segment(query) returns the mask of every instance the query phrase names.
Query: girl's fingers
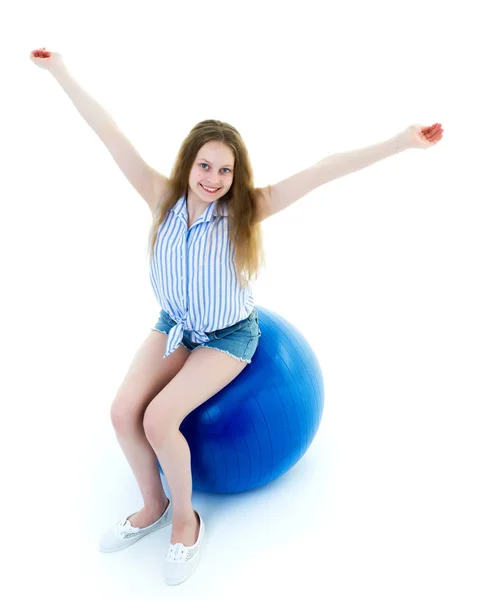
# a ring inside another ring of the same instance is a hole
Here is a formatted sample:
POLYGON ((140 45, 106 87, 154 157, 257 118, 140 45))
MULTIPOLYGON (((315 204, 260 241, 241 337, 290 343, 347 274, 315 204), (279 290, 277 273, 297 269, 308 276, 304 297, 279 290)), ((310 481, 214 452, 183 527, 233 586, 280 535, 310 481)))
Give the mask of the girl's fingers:
POLYGON ((437 123, 432 126, 424 129, 422 133, 423 133, 428 140, 437 137, 438 135, 442 135, 443 130, 442 129, 442 125, 438 123, 437 123))

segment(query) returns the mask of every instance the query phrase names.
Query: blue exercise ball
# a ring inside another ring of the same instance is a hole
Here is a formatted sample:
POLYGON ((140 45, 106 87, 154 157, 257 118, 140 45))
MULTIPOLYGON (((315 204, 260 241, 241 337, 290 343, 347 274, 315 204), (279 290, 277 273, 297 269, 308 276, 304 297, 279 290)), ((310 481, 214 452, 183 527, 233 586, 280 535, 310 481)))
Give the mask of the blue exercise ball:
POLYGON ((251 363, 229 384, 189 414, 179 427, 190 447, 193 490, 224 494, 241 492, 260 487, 278 478, 297 463, 311 444, 319 427, 324 405, 324 383, 319 363, 311 347, 301 333, 285 319, 272 311, 256 306, 261 336, 251 363))

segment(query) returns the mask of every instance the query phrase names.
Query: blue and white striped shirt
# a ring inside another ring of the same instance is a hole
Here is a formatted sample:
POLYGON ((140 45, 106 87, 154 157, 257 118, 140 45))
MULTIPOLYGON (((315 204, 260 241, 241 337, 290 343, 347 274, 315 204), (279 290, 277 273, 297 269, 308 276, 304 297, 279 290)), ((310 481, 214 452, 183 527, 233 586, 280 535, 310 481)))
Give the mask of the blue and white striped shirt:
POLYGON ((187 198, 185 193, 168 212, 164 222, 160 226, 153 256, 150 266, 150 279, 156 297, 159 303, 177 323, 169 332, 164 359, 176 349, 182 340, 184 330, 191 331, 192 342, 208 342, 205 332, 210 332, 227 327, 249 316, 255 305, 251 287, 241 288, 234 267, 234 247, 228 237, 228 211, 225 205, 221 208, 217 206, 218 200, 210 204, 202 214, 188 230, 187 198))

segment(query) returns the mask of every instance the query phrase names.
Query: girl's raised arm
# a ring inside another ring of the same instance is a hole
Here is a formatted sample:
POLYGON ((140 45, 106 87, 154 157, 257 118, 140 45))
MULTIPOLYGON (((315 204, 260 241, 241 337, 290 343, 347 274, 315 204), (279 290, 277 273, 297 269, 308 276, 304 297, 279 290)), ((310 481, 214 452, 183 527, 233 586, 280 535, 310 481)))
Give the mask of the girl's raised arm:
POLYGON ((158 199, 167 192, 168 179, 146 163, 120 129, 117 124, 103 107, 82 88, 69 72, 64 63, 62 57, 59 53, 47 51, 44 48, 32 51, 30 58, 36 65, 49 71, 61 86, 69 97, 80 114, 105 145, 113 158, 133 187, 147 203, 153 213, 157 206, 158 199))

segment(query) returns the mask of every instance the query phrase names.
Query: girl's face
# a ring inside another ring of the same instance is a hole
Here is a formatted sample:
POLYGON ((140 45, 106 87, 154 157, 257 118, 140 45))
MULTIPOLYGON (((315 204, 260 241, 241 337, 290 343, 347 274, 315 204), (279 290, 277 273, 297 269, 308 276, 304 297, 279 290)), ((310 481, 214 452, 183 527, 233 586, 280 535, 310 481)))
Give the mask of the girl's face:
POLYGON ((233 182, 234 170, 234 154, 230 147, 219 141, 210 141, 203 145, 199 151, 191 169, 189 180, 189 188, 199 199, 205 202, 212 202, 217 200, 226 194, 231 187, 233 182))

